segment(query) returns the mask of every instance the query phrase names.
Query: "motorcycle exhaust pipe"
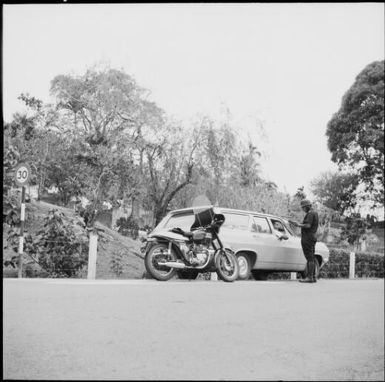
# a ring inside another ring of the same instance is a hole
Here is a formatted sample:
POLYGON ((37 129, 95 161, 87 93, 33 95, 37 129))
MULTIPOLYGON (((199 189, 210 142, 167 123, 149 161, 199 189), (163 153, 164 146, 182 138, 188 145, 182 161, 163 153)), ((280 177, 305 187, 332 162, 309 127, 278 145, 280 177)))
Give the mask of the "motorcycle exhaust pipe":
POLYGON ((159 265, 168 266, 166 267, 175 268, 182 269, 186 268, 186 265, 182 263, 178 262, 161 262, 163 263, 159 263, 159 265))

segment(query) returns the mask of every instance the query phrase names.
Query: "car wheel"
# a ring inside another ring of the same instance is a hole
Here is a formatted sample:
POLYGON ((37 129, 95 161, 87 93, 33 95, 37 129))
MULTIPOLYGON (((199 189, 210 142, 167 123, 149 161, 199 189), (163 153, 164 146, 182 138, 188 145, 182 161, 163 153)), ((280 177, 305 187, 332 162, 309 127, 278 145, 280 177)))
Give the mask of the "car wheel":
POLYGON ((251 271, 254 278, 256 280, 264 281, 267 280, 269 273, 266 271, 257 270, 253 270, 251 271))
POLYGON ((251 268, 250 261, 248 256, 242 253, 238 255, 237 256, 239 267, 239 274, 238 279, 241 280, 246 280, 250 278, 251 268))

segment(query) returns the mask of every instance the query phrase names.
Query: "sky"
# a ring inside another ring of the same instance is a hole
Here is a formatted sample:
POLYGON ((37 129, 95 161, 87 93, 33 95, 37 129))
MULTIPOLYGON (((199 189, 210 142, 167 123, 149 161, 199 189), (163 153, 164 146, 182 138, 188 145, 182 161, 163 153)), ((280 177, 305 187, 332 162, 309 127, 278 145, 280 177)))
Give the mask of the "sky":
POLYGON ((370 63, 384 59, 384 3, 302 3, 145 4, 68 4, 3 5, 3 118, 8 123, 14 113, 24 109, 17 97, 22 93, 28 93, 47 102, 51 101, 49 94, 50 82, 58 74, 82 75, 87 69, 99 64, 122 70, 134 77, 140 86, 150 90, 150 98, 166 111, 169 116, 188 122, 197 114, 207 114, 216 118, 224 108, 228 108, 241 137, 250 139, 263 152, 262 175, 277 184, 280 190, 293 194, 302 185, 308 192, 310 181, 325 171, 336 169, 327 146, 326 125, 340 106, 342 97, 354 82, 356 76, 370 63))

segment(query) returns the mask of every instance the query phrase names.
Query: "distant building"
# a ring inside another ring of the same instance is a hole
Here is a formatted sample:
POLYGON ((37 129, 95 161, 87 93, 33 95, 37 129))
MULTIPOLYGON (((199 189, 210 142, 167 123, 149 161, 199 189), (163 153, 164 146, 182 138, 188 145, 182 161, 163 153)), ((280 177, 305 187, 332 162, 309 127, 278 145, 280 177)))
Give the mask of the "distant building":
MULTIPOLYGON (((37 200, 38 198, 38 185, 27 185, 25 188, 25 194, 26 200, 37 200)), ((16 188, 12 187, 9 191, 9 194, 12 195, 21 195, 21 186, 20 188, 16 188)))

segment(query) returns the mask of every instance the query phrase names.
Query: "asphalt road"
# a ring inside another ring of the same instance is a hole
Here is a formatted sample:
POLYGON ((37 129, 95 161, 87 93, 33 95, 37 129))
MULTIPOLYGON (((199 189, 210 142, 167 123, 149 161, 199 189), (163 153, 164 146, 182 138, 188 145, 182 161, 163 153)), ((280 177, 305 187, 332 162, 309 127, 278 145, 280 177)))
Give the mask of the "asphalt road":
POLYGON ((384 380, 384 280, 321 280, 316 284, 302 284, 295 281, 246 281, 231 283, 216 281, 180 281, 158 282, 154 280, 106 281, 33 279, 29 280, 3 279, 3 379, 57 380, 61 379, 182 380, 384 380))

